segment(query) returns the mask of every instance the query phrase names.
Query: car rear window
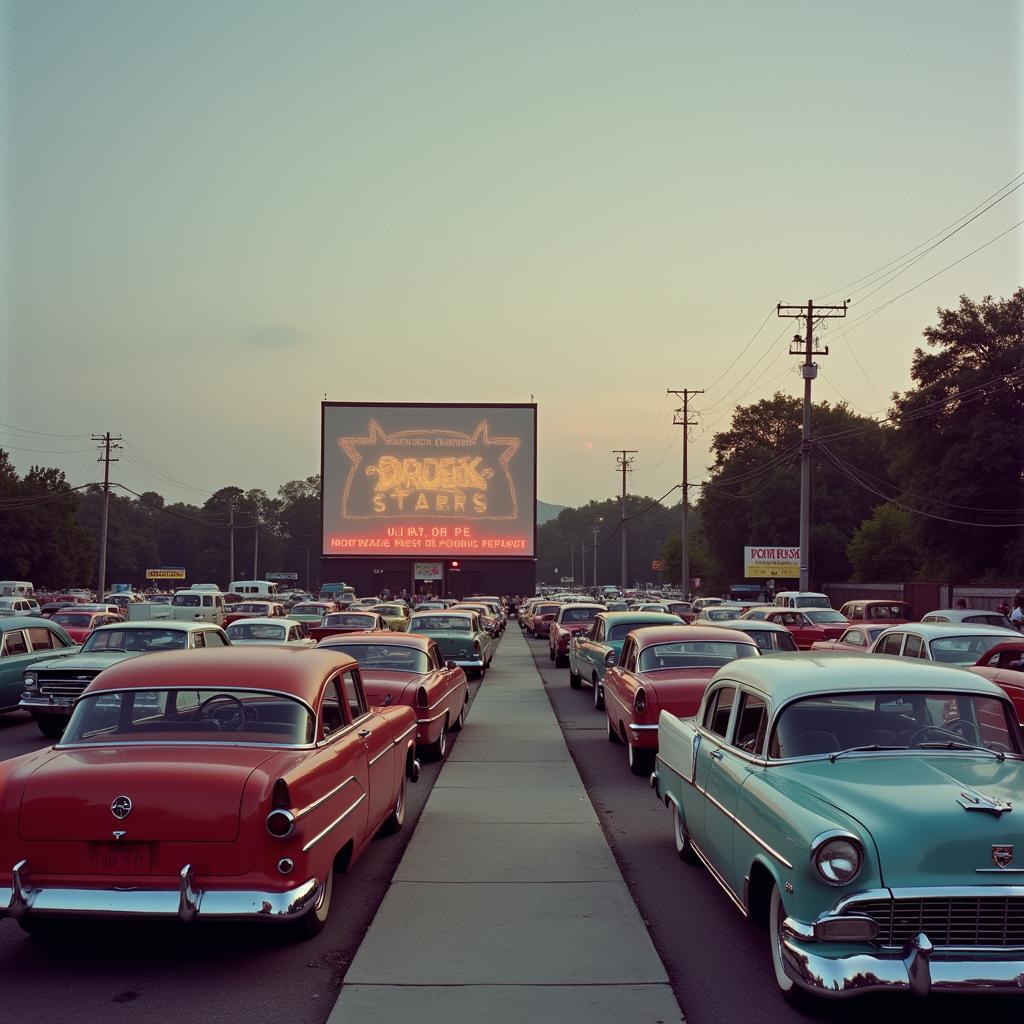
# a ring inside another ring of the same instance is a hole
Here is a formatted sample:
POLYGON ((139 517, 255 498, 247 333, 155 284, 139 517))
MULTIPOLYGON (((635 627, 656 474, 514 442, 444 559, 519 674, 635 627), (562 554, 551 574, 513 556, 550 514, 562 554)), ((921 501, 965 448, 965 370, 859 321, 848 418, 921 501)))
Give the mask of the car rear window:
POLYGON ((719 667, 738 658, 756 656, 759 652, 754 642, 724 641, 681 641, 654 645, 646 648, 640 654, 638 669, 642 672, 678 668, 701 667, 719 667))
POLYGON ((387 670, 425 674, 431 671, 432 666, 426 652, 413 647, 398 645, 354 643, 331 644, 331 651, 340 650, 357 661, 361 668, 368 670, 387 670))
POLYGON ((297 700, 275 693, 210 687, 186 690, 174 688, 101 692, 88 695, 78 700, 60 745, 105 743, 164 742, 206 743, 222 741, 290 745, 312 743, 314 735, 314 719, 308 708, 297 700))

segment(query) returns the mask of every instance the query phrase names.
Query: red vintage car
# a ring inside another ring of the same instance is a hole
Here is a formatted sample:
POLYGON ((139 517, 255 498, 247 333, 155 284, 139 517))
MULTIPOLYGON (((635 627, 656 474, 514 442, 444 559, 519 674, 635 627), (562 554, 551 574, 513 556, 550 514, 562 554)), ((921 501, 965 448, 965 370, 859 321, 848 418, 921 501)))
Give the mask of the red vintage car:
POLYGON ((1024 637, 1019 641, 1010 641, 999 644, 989 650, 968 670, 991 680, 1003 688, 1011 698, 1020 723, 1024 726, 1024 637))
POLYGON ((900 600, 889 600, 872 599, 847 601, 840 610, 840 614, 844 615, 851 624, 880 624, 884 626, 900 624, 916 620, 911 605, 907 602, 900 600))
POLYGON ((547 636, 551 625, 561 605, 554 602, 541 602, 534 605, 531 616, 526 625, 526 630, 529 635, 536 637, 547 636))
POLYGON ((307 636, 318 641, 322 640, 330 636, 361 632, 378 631, 389 631, 390 628, 379 612, 367 611, 345 611, 326 614, 320 626, 307 627, 306 632, 307 636))
POLYGON ((575 603, 560 606, 555 617, 551 622, 548 630, 550 659, 558 667, 567 666, 569 662, 569 645, 573 638, 589 632, 594 624, 597 614, 607 610, 604 605, 594 604, 575 603))
POLYGON ((838 638, 830 640, 821 640, 815 641, 811 644, 810 651, 847 651, 861 653, 866 653, 881 633, 888 627, 887 623, 871 625, 863 623, 852 625, 842 632, 838 638))
POLYGON ((240 601, 231 605, 230 611, 226 612, 223 624, 225 628, 233 622, 248 618, 278 618, 286 616, 284 606, 277 602, 261 601, 240 601))
POLYGON ((354 659, 359 665, 366 697, 371 706, 385 707, 403 705, 413 708, 417 716, 416 749, 433 760, 442 760, 448 750, 448 733, 462 729, 468 709, 468 687, 466 673, 452 661, 445 661, 436 640, 415 634, 370 632, 331 637, 320 642, 318 648, 340 651, 354 659))
POLYGON ((82 610, 71 608, 63 608, 51 616, 51 620, 64 628, 70 637, 78 644, 83 644, 97 626, 122 623, 120 614, 82 610))
POLYGON ((747 613, 752 617, 756 615, 766 621, 779 623, 791 631, 800 650, 809 650, 814 642, 839 638, 849 624, 848 620, 838 612, 831 609, 808 608, 802 609, 779 607, 761 615, 760 611, 747 613))
POLYGON ((652 770, 658 747, 657 721, 662 710, 682 718, 694 716, 699 706, 707 683, 721 666, 737 658, 759 656, 760 650, 751 638, 738 630, 699 625, 645 627, 629 633, 620 652, 617 663, 605 672, 603 684, 608 740, 626 744, 632 773, 645 776, 652 770))
POLYGON ((331 905, 334 875, 358 859, 378 830, 397 831, 405 820, 407 780, 419 777, 414 748, 415 715, 408 707, 369 708, 357 663, 340 651, 260 647, 212 649, 149 655, 112 666, 95 679, 80 698, 58 745, 0 763, 0 916, 12 916, 28 931, 46 928, 48 920, 70 916, 265 921, 292 925, 298 937, 315 934, 323 928, 331 905))

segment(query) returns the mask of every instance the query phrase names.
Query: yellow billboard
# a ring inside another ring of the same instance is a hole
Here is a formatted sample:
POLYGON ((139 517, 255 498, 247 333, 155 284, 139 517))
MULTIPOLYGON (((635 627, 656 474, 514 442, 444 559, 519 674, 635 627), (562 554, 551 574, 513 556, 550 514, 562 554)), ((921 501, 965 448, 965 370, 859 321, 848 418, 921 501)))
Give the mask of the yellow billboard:
POLYGON ((800 547, 745 546, 744 551, 744 574, 745 578, 786 579, 798 579, 800 575, 800 547))

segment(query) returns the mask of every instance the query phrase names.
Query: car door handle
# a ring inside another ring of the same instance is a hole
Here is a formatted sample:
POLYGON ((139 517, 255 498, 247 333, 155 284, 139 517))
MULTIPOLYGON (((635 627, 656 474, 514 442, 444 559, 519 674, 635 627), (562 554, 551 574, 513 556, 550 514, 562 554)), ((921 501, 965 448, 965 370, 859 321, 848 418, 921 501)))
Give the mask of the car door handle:
POLYGON ((366 738, 372 734, 372 730, 366 729, 358 731, 357 735, 362 738, 366 738))
POLYGON ((723 753, 721 749, 716 749, 710 753, 710 757, 716 760, 721 760, 723 757, 723 753))

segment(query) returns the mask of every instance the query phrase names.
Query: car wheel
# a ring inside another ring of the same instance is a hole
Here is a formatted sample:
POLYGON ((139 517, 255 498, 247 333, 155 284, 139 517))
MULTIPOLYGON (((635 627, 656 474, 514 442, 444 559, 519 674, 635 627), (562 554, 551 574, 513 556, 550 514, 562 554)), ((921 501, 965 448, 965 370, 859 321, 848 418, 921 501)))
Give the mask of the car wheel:
POLYGON ((606 716, 607 736, 608 741, 613 744, 618 744, 621 742, 620 737, 610 718, 606 716))
POLYGON ((639 776, 649 775, 653 768, 654 752, 646 749, 638 748, 633 743, 628 743, 628 762, 632 774, 639 776))
POLYGON ((810 1003, 813 999, 788 976, 783 965, 782 942, 783 944, 782 925, 785 918, 785 912, 778 886, 773 884, 770 900, 769 932, 772 962, 778 987, 787 1001, 796 1006, 804 1007, 810 1003))
POLYGON ((603 687, 595 674, 592 679, 594 707, 598 711, 603 710, 605 706, 604 701, 603 687))
POLYGON ((327 869, 319 902, 301 917, 295 924, 294 929, 298 939, 309 939, 315 937, 323 931, 329 915, 333 888, 334 871, 333 864, 329 864, 327 869))
POLYGON ((692 845, 690 839, 683 826, 682 819, 678 807, 671 799, 669 803, 671 809, 673 829, 676 851, 681 860, 691 864, 696 863, 698 859, 692 845))
POLYGON ((428 759, 436 761, 441 761, 445 757, 448 747, 448 724, 446 718, 442 724, 441 732, 436 740, 432 743, 425 746, 424 752, 428 759))
POLYGON ((573 671, 570 662, 569 673, 569 684, 572 689, 580 689, 582 684, 581 676, 573 671))
POLYGON ((556 654, 554 661, 556 667, 566 667, 569 662, 568 656, 556 654))
POLYGON ((395 834, 402 828, 406 814, 406 798, 407 776, 404 772, 398 796, 392 811, 381 827, 381 832, 386 835, 395 834))
POLYGON ((458 717, 452 726, 452 731, 456 732, 461 731, 465 724, 468 708, 468 698, 463 704, 458 717))
POLYGON ((40 715, 35 718, 36 724, 43 736, 50 738, 58 738, 63 734, 67 720, 61 717, 52 715, 40 715))

